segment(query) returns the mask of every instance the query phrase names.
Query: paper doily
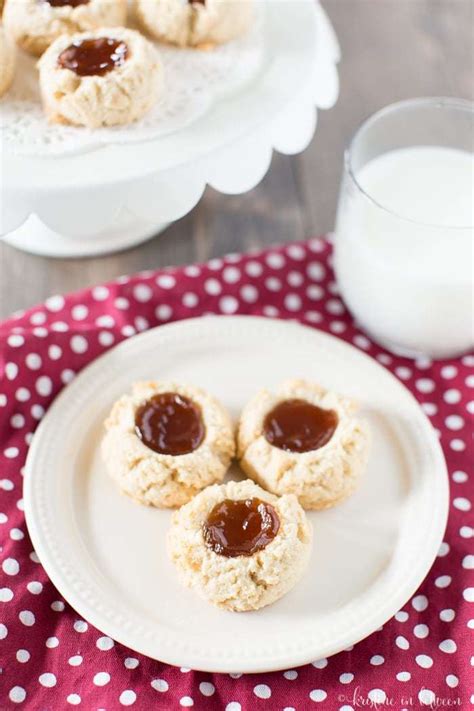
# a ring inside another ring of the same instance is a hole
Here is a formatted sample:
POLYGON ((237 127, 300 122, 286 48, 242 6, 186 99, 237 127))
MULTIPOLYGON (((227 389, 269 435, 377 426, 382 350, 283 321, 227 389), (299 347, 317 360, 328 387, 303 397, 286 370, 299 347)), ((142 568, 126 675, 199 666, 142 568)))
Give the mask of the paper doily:
POLYGON ((138 142, 158 138, 176 131, 188 125, 204 114, 213 103, 222 96, 234 92, 252 79, 262 66, 264 58, 264 21, 262 8, 259 8, 253 28, 242 38, 208 51, 176 48, 157 44, 164 66, 166 87, 163 97, 143 119, 128 126, 92 130, 84 128, 49 124, 42 110, 36 68, 36 59, 19 52, 17 71, 13 85, 0 106, 0 125, 3 147, 18 155, 49 156, 84 152, 105 144, 138 142))

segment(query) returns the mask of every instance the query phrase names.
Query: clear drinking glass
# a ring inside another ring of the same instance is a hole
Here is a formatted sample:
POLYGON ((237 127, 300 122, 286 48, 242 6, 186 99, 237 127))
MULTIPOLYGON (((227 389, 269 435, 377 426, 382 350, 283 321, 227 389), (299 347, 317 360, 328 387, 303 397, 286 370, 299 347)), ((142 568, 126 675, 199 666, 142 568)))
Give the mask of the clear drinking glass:
POLYGON ((341 295, 360 325, 372 338, 392 351, 408 357, 427 356, 435 358, 451 357, 469 349, 474 344, 473 301, 474 175, 473 145, 474 105, 464 100, 441 98, 422 98, 396 103, 376 113, 359 128, 346 152, 336 227, 334 265, 341 295))

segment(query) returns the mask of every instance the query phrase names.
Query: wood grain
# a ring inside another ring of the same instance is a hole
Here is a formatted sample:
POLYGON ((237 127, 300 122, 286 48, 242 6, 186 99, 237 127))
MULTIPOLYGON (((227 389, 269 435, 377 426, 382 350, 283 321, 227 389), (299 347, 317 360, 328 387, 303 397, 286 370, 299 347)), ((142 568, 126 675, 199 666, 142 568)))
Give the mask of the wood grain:
POLYGON ((275 154, 270 171, 259 186, 250 193, 235 197, 222 195, 209 188, 199 205, 186 217, 152 240, 134 249, 101 258, 70 260, 40 258, 22 253, 0 242, 0 318, 43 300, 50 294, 71 291, 127 273, 169 265, 187 263, 250 248, 299 239, 331 230, 333 226, 344 148, 360 122, 374 111, 393 101, 423 95, 444 95, 472 98, 474 89, 472 28, 474 3, 469 0, 323 0, 340 40, 343 57, 340 68, 341 86, 340 98, 335 108, 319 114, 319 123, 315 138, 304 154, 291 158, 275 154))

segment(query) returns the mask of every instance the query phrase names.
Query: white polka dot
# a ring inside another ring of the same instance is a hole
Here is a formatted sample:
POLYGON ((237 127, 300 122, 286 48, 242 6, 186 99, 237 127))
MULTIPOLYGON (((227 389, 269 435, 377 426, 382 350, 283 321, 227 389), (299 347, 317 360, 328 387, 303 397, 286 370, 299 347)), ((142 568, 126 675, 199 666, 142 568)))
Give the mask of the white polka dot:
POLYGON ((74 353, 78 354, 82 354, 86 352, 88 348, 88 343, 85 337, 79 335, 75 335, 71 338, 70 345, 71 349, 74 353))
POLYGON ((98 335, 98 340, 101 345, 105 347, 107 347, 113 344, 115 340, 115 339, 114 335, 110 332, 106 331, 101 331, 98 335))
POLYGON ((48 638, 47 639, 45 643, 46 647, 51 649, 55 648, 59 645, 59 641, 57 637, 53 636, 48 638))
POLYGON ((192 698, 188 696, 183 696, 180 700, 179 702, 182 707, 191 707, 195 704, 192 698))
POLYGON ((380 655, 375 655, 371 657, 370 662, 373 665, 377 666, 382 665, 385 661, 384 657, 380 655))
POLYGON ((216 258, 212 258, 214 259, 209 260, 207 264, 208 268, 214 271, 217 271, 221 269, 223 265, 223 263, 222 259, 216 258))
POLYGON ((19 387, 21 388, 18 388, 15 394, 16 399, 20 402, 25 402, 29 400, 31 396, 30 392, 27 388, 23 387, 19 387))
POLYGON ((456 431, 462 429, 465 423, 463 418, 457 415, 449 415, 445 420, 445 424, 448 429, 456 431))
POLYGON ((313 666, 318 669, 322 669, 326 667, 328 665, 328 661, 327 658, 322 658, 313 662, 312 661, 312 666, 313 666))
POLYGON ((16 653, 16 658, 19 663, 27 663, 29 660, 31 656, 29 652, 27 650, 23 649, 19 649, 16 653))
POLYGON ((439 648, 442 652, 450 654, 455 652, 457 650, 457 646, 453 639, 447 639, 445 640, 444 640, 439 644, 439 648))
POLYGON ((171 318, 173 311, 169 305, 165 304, 160 304, 155 310, 155 315, 158 319, 163 321, 168 320, 171 318))
POLYGON ((40 338, 44 338, 48 335, 48 331, 46 328, 42 327, 35 327, 32 332, 36 337, 40 338))
POLYGON ((88 307, 82 304, 77 304, 72 308, 71 313, 73 319, 76 320, 84 320, 88 315, 89 312, 88 307))
POLYGON ((184 268, 184 272, 187 276, 192 277, 198 277, 201 273, 201 272, 200 268, 195 265, 190 265, 184 268))
POLYGON ((395 614, 395 619, 399 622, 405 622, 407 621, 409 617, 408 613, 402 610, 395 614))
POLYGON ((468 602, 474 602, 474 587, 468 587, 470 588, 466 588, 463 592, 463 598, 468 602))
POLYGON ((0 393, 0 407, 5 407, 7 403, 7 398, 5 394, 4 393, 0 393))
POLYGON ((339 682, 343 684, 347 684, 352 682, 355 676, 351 673, 344 673, 339 676, 339 682))
POLYGON ((110 328, 114 327, 115 323, 115 319, 110 315, 106 314, 101 316, 97 318, 95 322, 97 326, 106 328, 110 328))
POLYGON ((318 262, 312 262, 308 264, 306 269, 307 275, 311 280, 316 281, 322 281, 325 277, 326 271, 323 265, 318 262))
POLYGON ((8 362, 5 366, 5 372, 7 379, 11 381, 15 379, 18 373, 18 368, 17 364, 12 362, 8 362))
POLYGON ((60 311, 64 306, 65 302, 64 298, 60 295, 55 295, 48 298, 45 303, 46 306, 49 311, 56 312, 60 311))
POLYGON ((411 674, 408 672, 400 672, 398 673, 397 673, 396 677, 398 681, 406 682, 410 680, 411 678, 411 674))
POLYGON ((250 261, 244 267, 247 274, 252 277, 258 277, 262 274, 263 270, 263 268, 260 263, 254 261, 250 261))
POLYGON ((422 393, 429 393, 433 392, 435 388, 435 384, 433 380, 426 378, 421 378, 416 381, 416 388, 422 393))
POLYGON ((454 471, 452 475, 452 479, 457 483, 465 483, 468 479, 468 474, 462 471, 454 471))
POLYGON ((219 307, 223 314, 231 314, 236 312, 238 308, 238 301, 232 296, 225 296, 220 299, 219 303, 219 307))
POLYGON ((52 381, 50 377, 44 375, 39 377, 36 381, 35 387, 37 392, 40 396, 47 397, 51 394, 53 386, 52 381))
POLYGON ((102 637, 101 637, 97 640, 96 645, 99 649, 103 651, 107 651, 114 647, 114 642, 110 637, 104 636, 102 637))
POLYGON ((126 690, 121 693, 121 694, 119 698, 120 703, 125 706, 129 706, 134 704, 136 700, 137 696, 135 692, 132 690, 126 690))
POLYGON ((8 337, 7 341, 8 345, 15 348, 20 347, 24 345, 25 340, 23 336, 19 334, 13 334, 8 337))
POLYGON ((75 376, 75 374, 73 370, 70 369, 66 369, 61 372, 60 376, 63 383, 63 384, 67 384, 73 380, 75 376))
POLYGON ((396 637, 395 643, 400 649, 405 650, 409 649, 410 645, 407 639, 400 635, 396 637))
POLYGON ((433 403, 422 403, 421 406, 425 413, 429 416, 433 416, 437 413, 438 409, 436 405, 433 403))
POLYGON ((278 253, 271 253, 267 255, 265 260, 268 266, 275 269, 282 269, 285 264, 285 260, 283 256, 278 253))
POLYGON ((199 302, 199 300, 196 294, 192 292, 188 292, 183 295, 182 300, 183 305, 187 307, 188 308, 194 308, 199 302))
POLYGON ((81 655, 73 655, 75 656, 71 656, 68 660, 69 665, 74 666, 78 666, 82 664, 83 658, 81 655))
POLYGON ((60 612, 64 610, 65 608, 64 602, 60 601, 55 601, 51 603, 51 609, 56 612, 60 612))
POLYGON ((139 660, 135 658, 129 657, 127 657, 124 661, 124 666, 128 669, 134 669, 138 667, 139 665, 139 660))
POLYGON ((243 300, 247 303, 255 303, 258 299, 259 293, 256 287, 249 284, 245 284, 240 290, 240 295, 243 300))
POLYGON ((422 595, 417 595, 419 596, 415 596, 412 600, 412 605, 415 610, 419 612, 424 611, 428 606, 428 600, 426 596, 422 595))
POLYGON ((167 274, 161 274, 156 280, 157 285, 163 289, 171 289, 175 286, 176 282, 175 278, 171 275, 167 274))
POLYGON ((81 620, 77 620, 74 624, 74 630, 79 633, 83 633, 87 631, 88 627, 88 625, 85 621, 81 620))
POLYGON ((215 692, 215 687, 212 683, 208 682, 201 682, 199 686, 200 691, 204 696, 208 697, 212 696, 215 692))
POLYGON ((253 690, 254 694, 259 698, 263 699, 267 699, 271 697, 271 690, 269 686, 265 684, 260 684, 256 686, 255 686, 253 690))
POLYGON ((410 368, 402 366, 395 368, 395 372, 398 377, 403 380, 406 380, 410 378, 412 374, 412 372, 410 368))
POLYGON ((459 685, 459 681, 458 677, 452 674, 450 674, 446 676, 446 684, 451 688, 455 688, 459 685))
POLYGON ((16 413, 11 417, 10 422, 11 426, 15 429, 21 429, 25 424, 25 419, 23 415, 18 413, 16 413))
POLYGON ((36 620, 35 621, 35 617, 34 613, 28 610, 24 610, 19 613, 19 618, 22 623, 24 625, 29 627, 34 625, 36 620))
POLYGON ((298 677, 298 672, 295 670, 288 670, 283 673, 284 678, 291 681, 297 679, 298 677))
POLYGON ((103 286, 97 286, 92 289, 91 293, 94 300, 98 301, 102 301, 106 300, 109 296, 109 291, 107 287, 103 286))
POLYGON ((417 638, 421 639, 426 638, 429 634, 429 629, 427 625, 423 624, 419 624, 414 627, 414 634, 417 638))
POLYGON ((49 358, 54 361, 59 359, 62 355, 62 350, 58 345, 54 344, 53 344, 49 346, 48 351, 49 358))
POLYGON ((310 692, 309 696, 311 700, 316 702, 320 702, 324 701, 327 697, 327 693, 324 690, 320 689, 315 689, 310 692))
POLYGON ((462 563, 462 567, 467 570, 469 570, 474 569, 474 555, 470 554, 464 556, 462 563))
POLYGON ((382 704, 385 702, 386 698, 386 693, 381 689, 375 688, 377 689, 373 689, 368 692, 368 698, 375 704, 382 704))
POLYGON ((304 278, 300 272, 299 272, 294 271, 289 273, 287 277, 287 281, 290 286, 295 288, 300 286, 304 283, 304 278))
POLYGON ((235 267, 228 267, 223 270, 222 277, 225 282, 231 284, 235 284, 240 280, 241 276, 240 270, 235 267))
POLYGON ((299 245, 295 244, 294 245, 290 245, 287 249, 287 253, 292 259, 300 261, 304 259, 305 255, 305 251, 303 247, 299 245))
POLYGON ((39 564, 39 559, 35 551, 32 551, 29 556, 32 561, 39 564))
POLYGON ((241 711, 242 709, 241 705, 239 702, 231 701, 226 705, 225 710, 226 711, 241 711))
POLYGON ((297 311, 301 308, 302 304, 301 298, 296 294, 291 293, 286 295, 284 300, 284 304, 287 310, 293 312, 297 311))
POLYGON ((318 285, 314 284, 307 287, 306 294, 309 299, 314 301, 318 301, 322 299, 324 295, 324 291, 322 287, 318 285))
POLYGON ((184 666, 180 667, 180 671, 183 673, 188 673, 192 670, 188 667, 182 667, 184 666))
POLYGON ((218 295, 221 293, 222 289, 220 282, 214 278, 210 278, 205 281, 204 285, 204 289, 207 294, 212 295, 218 295))
POLYGON ((465 512, 470 510, 471 509, 471 505, 470 501, 466 498, 462 497, 458 497, 453 500, 453 503, 454 507, 461 511, 465 512))
POLYGON ((451 365, 447 365, 449 366, 444 366, 441 370, 441 376, 446 379, 450 379, 454 378, 457 374, 457 372, 458 372, 456 367, 451 365))
POLYGON ((21 540, 24 538, 24 532, 17 528, 12 528, 10 532, 10 535, 11 539, 16 541, 21 540))
POLYGON ((81 698, 78 694, 72 693, 74 694, 69 694, 66 699, 69 704, 74 705, 79 705, 81 702, 81 698))
POLYGON ((30 317, 30 323, 34 325, 42 325, 46 320, 46 314, 43 312, 34 312, 30 317))
POLYGON ((149 285, 145 284, 136 284, 133 289, 133 296, 138 302, 143 303, 150 301, 153 295, 153 292, 149 285))
POLYGON ((0 524, 2 524, 8 521, 8 518, 6 514, 2 513, 0 513, 0 524))
POLYGON ((9 459, 12 459, 17 457, 19 453, 19 449, 16 447, 10 447, 6 449, 5 448, 4 453, 5 457, 9 459))
POLYGON ((344 307, 342 303, 339 299, 329 299, 325 306, 326 310, 331 314, 336 315, 340 315, 344 313, 344 307))
POLYGON ((450 448, 454 451, 464 451, 464 450, 466 446, 464 441, 460 439, 457 438, 450 441, 450 448))
POLYGON ((125 310, 129 309, 130 303, 128 299, 124 297, 117 297, 114 301, 114 306, 119 310, 125 311, 125 310))
POLYGON ((474 629, 474 618, 469 620, 468 619, 467 626, 470 629, 474 629))
POLYGON ((445 575, 444 576, 440 576, 436 578, 435 583, 436 587, 440 588, 441 589, 448 587, 451 583, 452 579, 451 576, 445 575))
POLYGON ((22 703, 26 697, 26 693, 25 689, 19 686, 14 686, 9 693, 9 699, 14 703, 22 703))
POLYGON ((111 678, 110 676, 111 675, 106 672, 99 672, 94 675, 93 679, 93 683, 97 686, 104 686, 109 683, 111 678))
POLYGON ((67 323, 63 321, 56 321, 51 324, 51 329, 56 332, 60 332, 63 333, 68 331, 69 327, 67 323))
POLYGON ((415 660, 417 664, 421 667, 425 669, 431 668, 433 665, 433 659, 429 656, 424 654, 420 654, 415 657, 415 660))
POLYGON ((470 414, 474 414, 474 399, 473 401, 469 401, 466 405, 467 412, 468 411, 470 414))
POLYGON ((439 616, 442 621, 447 622, 451 622, 455 617, 455 611, 452 609, 444 609, 440 611, 439 616))
POLYGON ((371 344, 368 338, 360 334, 359 334, 354 337, 353 342, 356 346, 362 349, 367 350, 369 349, 371 344))
POLYGON ((418 698, 421 704, 427 705, 431 705, 435 702, 436 698, 436 696, 434 692, 428 689, 421 689, 418 695, 418 698))
POLYGON ((4 623, 0 623, 0 640, 2 640, 6 638, 8 634, 8 630, 4 623))
POLYGON ((151 683, 152 688, 160 692, 164 692, 168 691, 169 687, 168 683, 165 680, 161 679, 153 679, 151 683))
POLYGON ((446 403, 450 404, 454 404, 458 403, 461 399, 461 394, 459 390, 455 389, 447 389, 444 394, 443 397, 446 403))
POLYGON ((281 290, 282 286, 282 283, 280 279, 272 276, 273 277, 268 277, 265 281, 265 285, 268 290, 273 292, 277 292, 281 290))
MULTIPOLYGON (((14 489, 14 485, 12 481, 8 479, 1 479, 0 482, 0 489, 4 490, 5 491, 10 491, 14 489)), ((10 533, 10 537, 14 539, 15 539, 15 536, 14 531, 18 531, 18 529, 12 529, 10 533)), ((21 538, 24 537, 22 533, 21 538)))
POLYGON ((8 602, 12 600, 14 596, 13 592, 10 588, 4 587, 5 588, 0 588, 0 602, 8 602))
POLYGON ((444 557, 449 553, 450 547, 448 543, 444 542, 442 542, 438 551, 438 557, 444 557))
POLYGON ((57 682, 56 676, 52 673, 44 673, 39 676, 39 681, 41 685, 47 688, 51 688, 55 686, 57 682))
POLYGON ((2 568, 5 573, 10 576, 17 575, 19 571, 20 567, 16 559, 10 558, 6 558, 2 564, 2 568))

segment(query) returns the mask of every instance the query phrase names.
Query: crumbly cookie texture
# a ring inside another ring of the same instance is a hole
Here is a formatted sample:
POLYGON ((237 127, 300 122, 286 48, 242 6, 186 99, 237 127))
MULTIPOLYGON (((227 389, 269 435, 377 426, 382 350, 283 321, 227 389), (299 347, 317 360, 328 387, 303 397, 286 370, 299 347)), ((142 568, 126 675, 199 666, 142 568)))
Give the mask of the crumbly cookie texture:
POLYGON ((237 446, 240 465, 246 474, 274 494, 294 494, 305 509, 324 509, 332 507, 350 496, 356 488, 367 463, 370 438, 367 422, 355 415, 357 407, 354 402, 316 384, 301 380, 289 380, 280 385, 274 392, 263 389, 246 405, 241 414, 238 429, 237 446), (270 444, 262 432, 265 417, 278 403, 293 398, 302 399, 322 408, 336 411, 338 418, 338 425, 330 441, 319 449, 302 453, 286 451, 270 444))
POLYGON ((204 0, 204 2, 189 2, 181 0, 136 0, 136 12, 138 20, 145 31, 161 41, 184 47, 202 47, 206 48, 225 43, 242 35, 248 30, 254 17, 253 0, 204 0))
POLYGON ((16 63, 16 49, 14 44, 8 36, 3 27, 0 24, 0 97, 8 90, 13 80, 16 63))
POLYGON ((131 394, 122 396, 114 405, 105 423, 106 432, 102 445, 102 453, 109 472, 122 491, 139 503, 159 507, 178 507, 187 502, 205 487, 222 481, 235 453, 235 443, 233 427, 230 417, 217 400, 204 391, 193 386, 176 383, 150 381, 133 384, 131 394), (135 415, 141 404, 157 393, 173 392, 187 397, 200 406, 205 429, 204 439, 198 448, 187 454, 176 456, 160 454, 147 447, 135 433, 135 415))
POLYGON ((219 607, 234 611, 256 610, 274 602, 291 590, 301 578, 308 564, 312 545, 312 528, 296 498, 292 495, 277 497, 265 491, 249 480, 208 487, 191 501, 173 514, 171 527, 168 534, 168 552, 184 585, 194 590, 202 597, 219 607), (255 497, 274 506, 280 520, 280 527, 276 536, 266 547, 250 556, 241 556, 230 558, 217 554, 206 545, 203 535, 202 526, 214 506, 226 499, 240 500, 255 497))
POLYGON ((57 6, 53 6, 46 0, 7 0, 4 11, 4 22, 8 31, 22 48, 34 55, 40 56, 52 42, 62 35, 92 30, 101 27, 112 27, 125 25, 127 13, 127 0, 90 0, 86 4, 57 6))
POLYGON ((42 56, 38 63, 40 75, 40 86, 44 108, 51 122, 69 124, 94 128, 132 123, 145 115, 156 102, 163 88, 163 68, 158 54, 154 46, 136 31, 123 28, 110 28, 69 36, 63 36, 57 39, 42 56), (124 63, 103 75, 79 76, 72 70, 63 68, 58 65, 58 59, 61 53, 75 41, 108 37, 125 42, 128 48, 128 56, 124 63))

